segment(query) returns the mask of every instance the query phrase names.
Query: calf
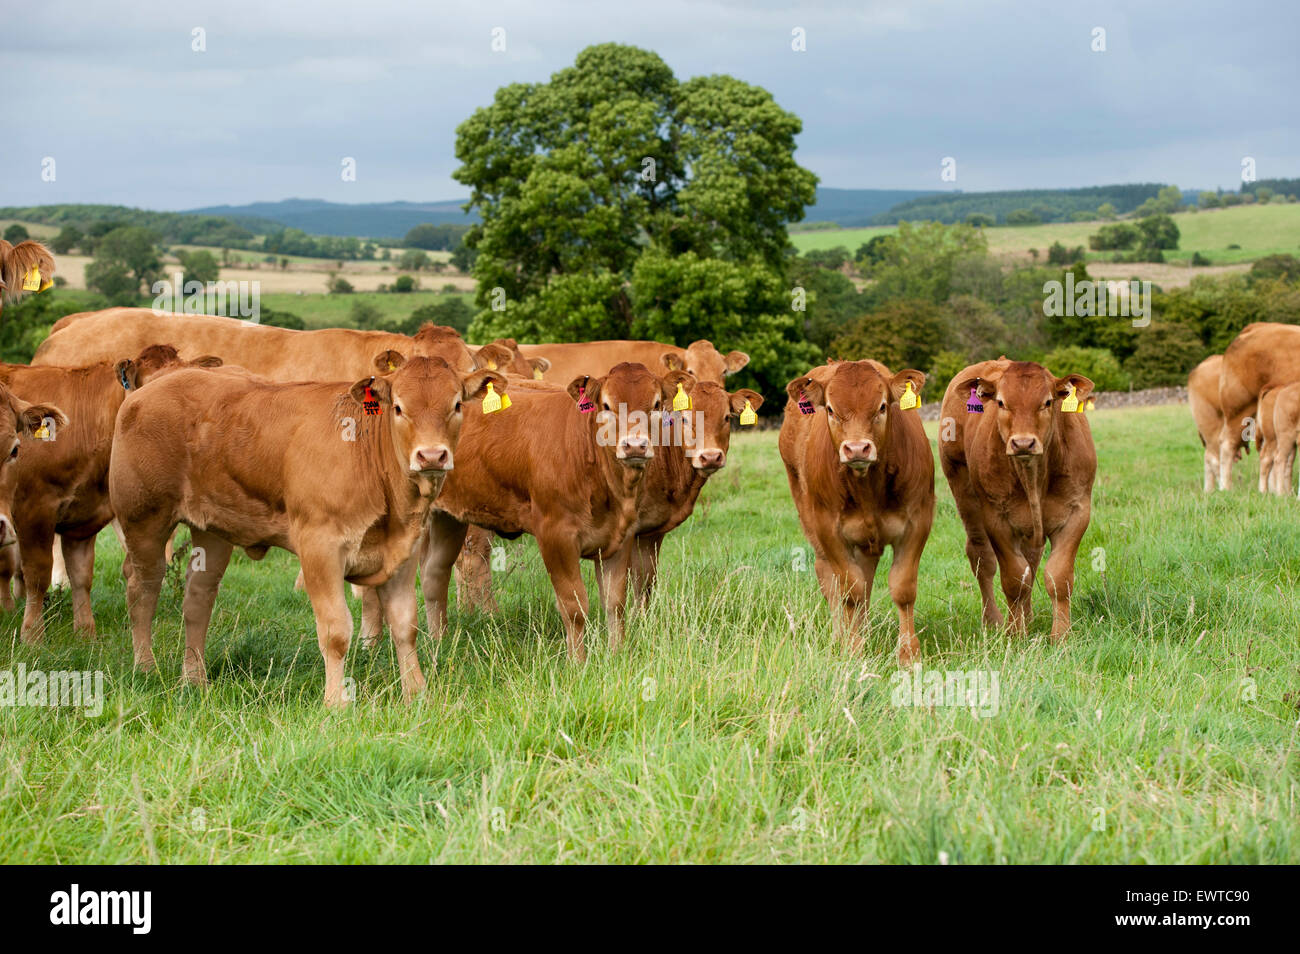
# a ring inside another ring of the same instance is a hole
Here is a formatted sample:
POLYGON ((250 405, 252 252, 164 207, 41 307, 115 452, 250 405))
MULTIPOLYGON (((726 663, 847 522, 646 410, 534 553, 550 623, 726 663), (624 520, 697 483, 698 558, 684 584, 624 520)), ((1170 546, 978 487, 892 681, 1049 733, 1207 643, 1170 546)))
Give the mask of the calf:
MULTIPOLYGON (((43 604, 51 582, 52 554, 56 533, 62 536, 62 548, 71 585, 74 629, 86 637, 95 635, 90 599, 94 558, 94 537, 114 517, 106 485, 115 415, 128 392, 143 387, 150 379, 182 367, 174 347, 158 345, 144 349, 136 358, 78 368, 0 365, 0 380, 20 397, 52 399, 66 410, 70 423, 48 429, 49 439, 36 442, 20 457, 15 469, 17 484, 13 507, 21 560, 21 574, 26 603, 21 633, 25 642, 39 642, 44 636, 43 604)), ((196 362, 207 366, 221 363, 210 356, 196 362)))
POLYGON ((202 549, 205 565, 188 576, 183 607, 187 642, 182 677, 193 683, 206 683, 204 648, 215 596, 234 546, 258 560, 274 545, 298 555, 316 619, 318 643, 326 665, 325 703, 344 704, 343 669, 353 624, 344 594, 344 581, 376 586, 396 644, 404 696, 409 700, 426 685, 415 651, 415 561, 410 559, 431 502, 452 470, 465 405, 492 385, 504 394, 506 377, 489 369, 463 374, 436 357, 405 360, 386 351, 375 358, 378 374, 352 383, 275 383, 238 369, 178 372, 127 398, 118 417, 109 482, 132 569, 127 588, 136 666, 153 669, 151 628, 165 567, 164 548, 178 522, 190 525, 194 546, 202 549))
POLYGON ((564 390, 516 388, 510 412, 484 415, 479 408, 469 408, 462 438, 466 461, 449 477, 430 517, 430 534, 422 564, 423 584, 430 633, 439 637, 445 627, 449 573, 471 523, 511 539, 527 532, 535 537, 554 588, 565 628, 570 659, 585 660, 584 634, 588 596, 580 573, 580 559, 594 559, 607 616, 611 648, 621 645, 629 556, 638 518, 639 486, 657 452, 651 443, 651 417, 658 417, 675 389, 640 364, 617 364, 605 377, 579 376, 564 390))
POLYGON ((1249 418, 1256 414, 1260 393, 1267 387, 1281 387, 1300 379, 1300 326, 1261 322, 1247 324, 1225 350, 1220 370, 1219 401, 1224 421, 1220 434, 1218 460, 1219 468, 1218 489, 1227 489, 1230 485, 1232 464, 1240 456, 1239 450, 1248 443, 1252 432, 1249 418))
POLYGON ((1259 453, 1259 467, 1258 488, 1261 493, 1267 493, 1271 490, 1275 476, 1281 476, 1281 469, 1278 465, 1278 445, 1274 422, 1275 406, 1280 388, 1266 385, 1260 392, 1255 417, 1255 432, 1256 446, 1259 453))
POLYGON ((518 350, 526 360, 544 355, 549 362, 549 373, 556 381, 568 381, 583 375, 597 377, 605 375, 615 365, 622 362, 639 363, 650 369, 684 370, 699 379, 722 385, 724 377, 743 369, 750 357, 742 351, 732 351, 722 355, 709 340, 699 340, 684 348, 651 341, 621 340, 555 344, 519 345, 518 350))
POLYGON ((948 386, 941 409, 940 460, 967 533, 966 552, 980 588, 985 626, 999 626, 1004 622, 993 594, 993 574, 1000 568, 1002 590, 1008 602, 1012 630, 1027 631, 1034 578, 1046 541, 1052 542, 1045 572, 1046 589, 1053 601, 1052 639, 1063 640, 1070 626, 1070 604, 1077 551, 1090 519, 1092 488, 1096 471, 1096 454, 1084 408, 1093 389, 1092 381, 1076 373, 1057 378, 1039 364, 1001 359, 967 367, 948 386))
POLYGON ((1294 462, 1300 437, 1300 382, 1295 382, 1270 392, 1274 399, 1271 423, 1275 438, 1275 452, 1269 488, 1275 494, 1288 495, 1293 485, 1294 462))
POLYGON ((19 567, 19 550, 13 514, 13 502, 20 478, 18 461, 39 441, 48 441, 58 430, 67 426, 69 418, 58 408, 48 404, 31 404, 16 395, 5 384, 0 384, 0 606, 7 610, 15 608, 10 584, 19 567))
POLYGON ((926 375, 911 369, 893 373, 876 361, 853 361, 821 367, 790 382, 779 446, 803 532, 814 550, 816 576, 832 611, 835 634, 855 652, 860 650, 876 568, 886 545, 894 551, 888 581, 899 619, 898 661, 909 665, 921 652, 913 623, 919 561, 932 526, 935 503, 933 456, 916 408, 926 375))

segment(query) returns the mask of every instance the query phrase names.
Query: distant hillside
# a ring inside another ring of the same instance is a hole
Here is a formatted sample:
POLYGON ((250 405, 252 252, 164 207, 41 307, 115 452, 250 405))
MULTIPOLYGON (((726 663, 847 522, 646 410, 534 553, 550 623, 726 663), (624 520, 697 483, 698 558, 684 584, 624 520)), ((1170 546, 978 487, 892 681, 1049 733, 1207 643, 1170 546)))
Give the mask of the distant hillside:
POLYGON ((239 221, 245 218, 269 220, 316 235, 401 238, 413 227, 420 224, 469 224, 479 221, 478 215, 467 216, 462 210, 464 199, 427 202, 401 202, 345 204, 318 199, 289 199, 276 202, 260 202, 239 206, 226 205, 190 210, 188 214, 222 216, 239 221))
POLYGON ((1149 183, 1089 187, 1069 189, 1002 191, 973 193, 951 192, 935 194, 905 201, 874 217, 871 224, 880 225, 894 224, 903 220, 935 220, 946 223, 961 222, 970 214, 977 213, 991 216, 1000 224, 1005 224, 1009 214, 1022 209, 1035 213, 1042 222, 1066 221, 1075 212, 1095 212, 1101 204, 1110 203, 1120 215, 1133 211, 1147 199, 1155 197, 1162 185, 1149 183))
POLYGON ((811 222, 833 221, 845 227, 870 225, 875 217, 890 210, 899 204, 935 194, 934 190, 843 189, 818 187, 816 191, 816 203, 807 208, 804 221, 811 222))

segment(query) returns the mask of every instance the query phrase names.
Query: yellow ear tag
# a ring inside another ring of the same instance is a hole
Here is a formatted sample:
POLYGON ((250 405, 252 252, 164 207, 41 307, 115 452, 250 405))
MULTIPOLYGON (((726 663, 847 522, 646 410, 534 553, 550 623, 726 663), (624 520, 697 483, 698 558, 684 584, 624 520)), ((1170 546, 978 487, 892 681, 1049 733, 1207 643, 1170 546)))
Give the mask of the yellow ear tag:
POLYGON ((42 282, 38 291, 42 292, 53 286, 53 280, 46 278, 42 282))
POLYGON ((493 371, 497 370, 497 365, 493 360, 489 360, 487 364, 487 369, 493 371))
POLYGON ((685 392, 683 382, 678 383, 677 391, 672 400, 672 409, 675 411, 682 411, 691 409, 692 405, 689 395, 685 392))
POLYGON ((754 425, 757 421, 757 416, 749 400, 746 400, 744 407, 739 417, 739 423, 742 425, 754 425))
POLYGON ((387 362, 387 371, 390 372, 394 371, 396 367, 394 363, 391 360, 387 362))
POLYGON ((1091 411, 1095 410, 1095 404, 1093 399, 1089 398, 1086 404, 1085 411, 1091 411))
POLYGON ((43 422, 40 427, 33 434, 34 438, 40 440, 47 440, 49 437, 49 429, 43 422))
POLYGON ((501 410, 508 405, 504 403, 502 397, 496 393, 492 382, 488 382, 487 387, 487 391, 482 402, 482 410, 484 414, 494 413, 501 410))
POLYGON ((543 371, 539 368, 535 367, 533 370, 533 378, 536 380, 543 380, 543 371))
POLYGON ((41 283, 41 275, 39 267, 33 265, 25 275, 22 286, 24 291, 35 291, 39 290, 41 283))
POLYGON ((905 390, 903 394, 900 398, 900 408, 905 409, 910 409, 918 407, 919 403, 918 398, 913 389, 912 381, 908 381, 905 386, 905 390))
POLYGON ((1067 386, 1069 390, 1067 396, 1062 400, 1061 407, 1061 411, 1066 413, 1080 411, 1079 402, 1075 394, 1075 387, 1071 384, 1067 386))

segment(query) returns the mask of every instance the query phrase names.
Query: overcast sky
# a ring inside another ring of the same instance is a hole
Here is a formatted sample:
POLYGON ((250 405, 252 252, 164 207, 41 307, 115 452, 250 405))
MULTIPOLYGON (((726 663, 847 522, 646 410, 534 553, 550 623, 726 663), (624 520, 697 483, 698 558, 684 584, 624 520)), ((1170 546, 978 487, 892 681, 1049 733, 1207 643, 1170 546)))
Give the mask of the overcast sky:
POLYGON ((1300 133, 1296 102, 1300 2, 1131 1, 1127 3, 887 0, 855 3, 698 2, 394 3, 387 0, 189 4, 183 0, 138 0, 128 3, 47 1, 7 11, 0 49, 10 120, 0 144, 0 204, 118 203, 166 210, 302 196, 348 202, 458 198, 468 191, 453 180, 455 126, 508 81, 543 81, 589 44, 614 41, 653 49, 683 78, 722 71, 763 87, 804 120, 796 158, 828 187, 950 189, 939 177, 943 156, 957 159, 957 187, 967 191, 1159 181, 1190 187, 1238 186, 1243 156, 1255 158, 1259 178, 1300 176, 1300 133), (357 181, 341 181, 341 160, 356 158, 357 181), (791 50, 791 30, 806 31, 806 53, 791 50), (494 27, 505 28, 506 52, 490 49, 494 27), (41 180, 43 158, 55 159, 55 182, 41 180), (1096 27, 1105 29, 1105 52, 1091 51, 1096 27), (194 29, 205 30, 206 52, 192 50, 194 29))

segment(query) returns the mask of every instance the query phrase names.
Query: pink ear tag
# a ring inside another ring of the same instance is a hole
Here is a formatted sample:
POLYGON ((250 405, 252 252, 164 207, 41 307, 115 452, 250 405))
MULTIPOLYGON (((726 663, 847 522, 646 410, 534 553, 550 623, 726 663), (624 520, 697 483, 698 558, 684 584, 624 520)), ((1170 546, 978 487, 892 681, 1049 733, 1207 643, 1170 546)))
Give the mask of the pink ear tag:
POLYGON ((579 387, 579 399, 578 408, 581 413, 591 413, 594 409, 594 403, 585 397, 585 387, 579 387))
POLYGON ((801 391, 797 404, 799 409, 802 414, 806 415, 815 414, 815 409, 811 401, 807 398, 805 393, 801 391))
POLYGON ((984 407, 978 395, 976 387, 972 387, 966 407, 968 413, 984 413, 984 407))

